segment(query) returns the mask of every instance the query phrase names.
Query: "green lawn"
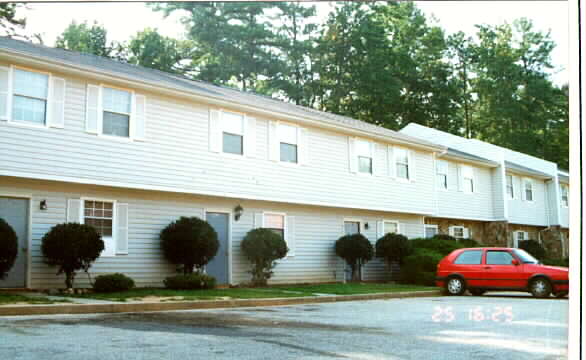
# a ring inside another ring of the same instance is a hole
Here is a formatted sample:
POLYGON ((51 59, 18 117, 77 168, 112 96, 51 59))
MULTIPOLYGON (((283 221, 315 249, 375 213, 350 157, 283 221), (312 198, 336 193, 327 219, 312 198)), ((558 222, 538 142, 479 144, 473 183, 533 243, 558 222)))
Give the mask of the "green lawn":
POLYGON ((64 300, 57 301, 44 297, 40 297, 34 296, 36 297, 29 296, 10 294, 4 293, 0 293, 0 305, 5 305, 18 303, 37 304, 51 304, 59 302, 69 302, 64 300))
POLYGON ((437 287, 429 287, 413 285, 388 284, 386 283, 348 283, 346 284, 337 283, 333 284, 302 285, 292 286, 279 286, 274 288, 292 291, 317 294, 348 295, 382 293, 394 292, 415 291, 437 290, 437 287))

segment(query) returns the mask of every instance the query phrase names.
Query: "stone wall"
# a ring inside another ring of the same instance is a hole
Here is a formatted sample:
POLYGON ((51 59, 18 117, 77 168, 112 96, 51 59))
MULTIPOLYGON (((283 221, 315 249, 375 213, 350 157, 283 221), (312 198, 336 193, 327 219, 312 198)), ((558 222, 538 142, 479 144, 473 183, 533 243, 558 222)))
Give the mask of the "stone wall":
POLYGON ((485 231, 484 230, 485 237, 482 243, 488 246, 501 247, 508 247, 510 238, 509 226, 508 222, 504 221, 493 221, 484 223, 485 231))
POLYGON ((541 232, 542 244, 546 250, 547 257, 555 259, 561 259, 567 256, 567 251, 568 237, 564 234, 564 230, 559 226, 553 226, 541 232))
POLYGON ((439 234, 449 235, 449 226, 463 226, 469 229, 470 237, 480 243, 484 244, 485 234, 485 229, 484 222, 479 221, 463 220, 455 219, 439 218, 425 217, 425 224, 431 224, 438 225, 438 230, 439 234))

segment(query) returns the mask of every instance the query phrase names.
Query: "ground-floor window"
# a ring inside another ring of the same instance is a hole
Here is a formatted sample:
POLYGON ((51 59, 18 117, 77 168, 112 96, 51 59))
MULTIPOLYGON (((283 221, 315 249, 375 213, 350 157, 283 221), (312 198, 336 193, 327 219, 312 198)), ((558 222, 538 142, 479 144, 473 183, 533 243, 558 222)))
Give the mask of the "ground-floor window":
POLYGON ((514 242, 514 246, 516 249, 519 245, 519 242, 529 240, 529 233, 525 231, 516 231, 513 234, 514 242))
POLYGON ((84 208, 83 223, 94 227, 101 236, 104 242, 105 248, 102 255, 107 256, 113 256, 115 253, 115 246, 113 234, 114 218, 114 202, 108 201, 84 200, 83 205, 84 208))
POLYGON ((431 238, 438 234, 438 226, 436 225, 425 225, 424 229, 425 236, 424 234, 425 238, 431 238))
POLYGON ((356 234, 360 233, 360 222, 358 221, 344 221, 344 226, 345 234, 348 235, 356 234))
POLYGON ((463 226, 453 226, 449 228, 449 235, 457 239, 464 239, 469 237, 469 232, 467 228, 463 226))
POLYGON ((285 216, 282 214, 272 214, 268 213, 264 215, 264 227, 280 235, 285 240, 285 216))

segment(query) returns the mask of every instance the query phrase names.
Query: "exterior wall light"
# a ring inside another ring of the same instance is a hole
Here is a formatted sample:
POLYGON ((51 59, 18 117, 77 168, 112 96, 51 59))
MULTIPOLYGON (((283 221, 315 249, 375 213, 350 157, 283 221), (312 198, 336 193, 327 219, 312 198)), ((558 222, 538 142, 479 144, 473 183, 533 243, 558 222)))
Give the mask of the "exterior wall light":
POLYGON ((41 200, 39 206, 40 210, 47 210, 47 204, 46 200, 41 200))
POLYGON ((239 220, 242 215, 244 210, 242 206, 239 203, 234 209, 234 217, 235 221, 239 221, 239 220))
POLYGON ((365 229, 368 230, 369 228, 370 227, 368 222, 367 221, 364 225, 365 229))

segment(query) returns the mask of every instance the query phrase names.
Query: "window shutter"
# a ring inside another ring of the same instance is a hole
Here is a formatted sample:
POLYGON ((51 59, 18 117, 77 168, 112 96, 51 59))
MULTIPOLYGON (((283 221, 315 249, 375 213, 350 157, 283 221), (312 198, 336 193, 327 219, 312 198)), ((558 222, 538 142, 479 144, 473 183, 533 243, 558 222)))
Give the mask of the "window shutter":
POLYGON ((143 95, 135 95, 134 108, 134 139, 139 140, 145 140, 146 134, 146 97, 143 95))
POLYGON ((524 202, 526 199, 526 193, 525 180, 524 178, 520 178, 521 191, 521 198, 524 202))
POLYGON ((455 237, 454 236, 454 228, 455 227, 451 226, 447 229, 449 230, 448 232, 449 236, 455 237))
POLYGON ((416 158, 414 153, 412 150, 408 150, 408 154, 409 180, 412 181, 416 181, 416 163, 415 158, 416 158))
POLYGON ((256 141, 256 131, 257 133, 256 124, 256 120, 254 117, 250 117, 246 116, 245 118, 244 137, 245 147, 244 152, 246 156, 252 158, 256 157, 256 148, 257 150, 256 141))
POLYGON ((47 122, 48 126, 56 128, 64 128, 64 109, 65 95, 66 83, 65 79, 55 77, 51 76, 49 80, 49 92, 47 108, 47 122))
POLYGON ((263 214, 261 213, 254 213, 254 219, 253 228, 262 228, 263 226, 263 214))
POLYGON ((404 232, 404 228, 403 224, 402 224, 399 222, 397 222, 397 234, 406 235, 402 232, 404 232))
POLYGON ((377 239, 379 239, 384 236, 384 222, 382 221, 377 221, 376 224, 376 228, 377 236, 376 234, 377 239))
POLYGON ((221 115, 219 110, 213 109, 209 109, 209 147, 210 151, 218 153, 221 149, 221 143, 222 143, 221 139, 220 118, 221 115))
POLYGON ((458 164, 457 167, 457 181, 458 191, 463 191, 463 187, 462 170, 462 165, 458 164))
POLYGON ((305 165, 309 164, 309 137, 308 129, 304 128, 298 127, 297 131, 298 137, 298 147, 299 163, 305 165))
POLYGON ((68 200, 67 211, 67 222, 79 223, 81 222, 82 206, 82 200, 78 199, 70 199, 68 200))
POLYGON ((479 189, 479 169, 475 168, 472 168, 473 174, 473 191, 474 193, 478 193, 480 192, 479 189))
POLYGON ((392 145, 388 145, 387 148, 387 155, 388 171, 388 175, 393 178, 397 175, 395 175, 396 167, 394 155, 394 148, 392 145))
POLYGON ((12 76, 12 72, 11 68, 7 67, 0 67, 0 120, 8 120, 10 116, 10 107, 12 91, 12 82, 11 80, 12 76))
POLYGON ((285 238, 289 251, 286 256, 295 256, 296 241, 295 216, 285 216, 285 238))
POLYGON ((280 152, 278 134, 278 122, 274 121, 269 121, 268 128, 268 144, 269 160, 276 161, 280 161, 280 152))
POLYGON ((463 228, 463 237, 466 239, 470 238, 470 232, 468 228, 463 228))
POLYGON ((380 165, 379 159, 380 157, 378 151, 378 144, 373 142, 372 144, 371 142, 371 146, 372 152, 371 150, 372 158, 372 174, 376 176, 381 176, 383 168, 380 165))
POLYGON ((88 84, 86 94, 86 132, 94 134, 97 134, 101 132, 102 117, 101 104, 101 87, 99 86, 88 84))
POLYGON ((355 173, 357 172, 357 160, 356 156, 355 147, 356 138, 354 137, 348 137, 349 145, 349 166, 350 172, 355 173))
POLYGON ((128 204, 117 203, 116 208, 116 254, 128 254, 128 204))

